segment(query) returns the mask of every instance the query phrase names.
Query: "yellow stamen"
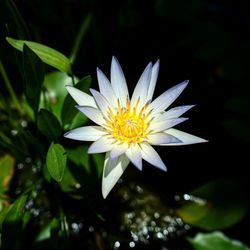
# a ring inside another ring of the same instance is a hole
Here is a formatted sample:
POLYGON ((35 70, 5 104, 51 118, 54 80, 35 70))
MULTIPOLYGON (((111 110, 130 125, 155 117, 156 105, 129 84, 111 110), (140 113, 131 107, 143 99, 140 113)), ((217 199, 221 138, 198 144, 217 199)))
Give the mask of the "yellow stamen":
POLYGON ((107 130, 114 139, 119 142, 122 143, 134 144, 143 142, 149 133, 149 126, 153 119, 153 118, 147 121, 148 116, 150 115, 152 111, 146 111, 149 104, 148 101, 140 110, 139 107, 140 99, 139 97, 134 107, 132 107, 130 102, 128 98, 126 102, 126 107, 122 108, 119 99, 117 101, 117 110, 116 115, 110 108, 108 111, 108 119, 105 119, 106 123, 105 126, 107 130))

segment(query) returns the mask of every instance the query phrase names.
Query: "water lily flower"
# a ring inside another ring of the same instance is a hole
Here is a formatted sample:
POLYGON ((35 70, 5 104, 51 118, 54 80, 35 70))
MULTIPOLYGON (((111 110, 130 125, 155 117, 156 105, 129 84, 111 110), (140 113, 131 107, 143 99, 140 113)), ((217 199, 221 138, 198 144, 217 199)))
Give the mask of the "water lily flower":
POLYGON ((187 86, 188 81, 183 82, 170 88, 154 100, 152 100, 158 75, 159 67, 159 59, 154 65, 150 62, 142 74, 135 88, 131 98, 130 98, 128 89, 124 74, 120 65, 117 59, 113 56, 111 66, 111 79, 110 81, 98 67, 97 70, 97 75, 99 87, 99 92, 93 89, 90 89, 92 96, 77 89, 71 86, 67 86, 68 92, 77 103, 77 109, 98 125, 92 126, 86 126, 74 129, 65 134, 64 136, 71 139, 83 141, 94 141, 88 149, 88 153, 101 153, 106 152, 102 181, 102 194, 105 199, 108 194, 124 172, 130 162, 141 171, 142 169, 142 159, 164 171, 168 170, 159 155, 152 146, 156 145, 165 146, 171 146, 192 144, 206 142, 204 139, 178 130, 172 127, 188 119, 187 118, 179 117, 195 105, 190 105, 180 106, 166 110, 176 99, 187 86))

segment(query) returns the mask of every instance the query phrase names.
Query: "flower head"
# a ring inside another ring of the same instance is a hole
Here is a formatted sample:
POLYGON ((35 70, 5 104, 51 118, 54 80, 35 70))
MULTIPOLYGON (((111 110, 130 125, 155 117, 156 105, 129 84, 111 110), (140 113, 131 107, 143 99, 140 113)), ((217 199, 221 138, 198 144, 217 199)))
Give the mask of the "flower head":
POLYGON ((98 125, 96 126, 87 126, 74 129, 65 134, 65 137, 82 141, 94 141, 89 148, 88 153, 101 153, 106 152, 103 172, 102 187, 102 192, 104 199, 114 186, 128 165, 130 161, 139 169, 142 170, 142 159, 162 170, 167 171, 166 166, 152 146, 153 145, 169 146, 176 145, 183 145, 206 142, 206 140, 173 128, 176 125, 188 119, 187 118, 179 117, 195 105, 190 105, 180 106, 166 110, 175 100, 187 86, 188 81, 185 81, 173 87, 166 91, 154 100, 152 99, 159 71, 159 60, 153 65, 149 63, 140 78, 130 99, 127 84, 123 72, 119 63, 113 56, 111 66, 111 82, 97 67, 97 75, 100 92, 90 88, 91 96, 71 86, 67 86, 68 92, 78 104, 77 108, 90 119, 98 125))

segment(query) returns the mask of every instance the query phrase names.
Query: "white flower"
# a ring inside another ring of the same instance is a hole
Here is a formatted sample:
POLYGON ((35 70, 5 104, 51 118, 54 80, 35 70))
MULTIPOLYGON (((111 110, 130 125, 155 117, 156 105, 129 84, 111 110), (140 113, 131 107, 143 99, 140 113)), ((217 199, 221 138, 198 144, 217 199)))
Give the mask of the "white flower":
POLYGON ((97 124, 97 126, 88 126, 77 128, 65 134, 67 138, 83 141, 94 141, 89 148, 88 153, 101 153, 106 152, 102 182, 102 192, 104 199, 114 186, 125 170, 130 161, 140 170, 142 170, 142 159, 162 170, 166 171, 167 169, 157 152, 153 149, 152 145, 168 146, 177 145, 183 145, 206 142, 206 140, 173 128, 172 127, 186 120, 188 118, 179 117, 184 113, 194 106, 193 105, 179 106, 165 111, 175 100, 187 86, 188 81, 185 81, 171 88, 152 101, 154 91, 158 75, 159 67, 159 60, 153 65, 149 63, 140 78, 130 99, 127 84, 123 72, 119 63, 115 57, 113 57, 111 67, 111 81, 108 80, 101 70, 97 68, 97 75, 100 92, 90 88, 91 96, 71 86, 67 86, 68 92, 78 104, 77 108, 91 120, 97 124))

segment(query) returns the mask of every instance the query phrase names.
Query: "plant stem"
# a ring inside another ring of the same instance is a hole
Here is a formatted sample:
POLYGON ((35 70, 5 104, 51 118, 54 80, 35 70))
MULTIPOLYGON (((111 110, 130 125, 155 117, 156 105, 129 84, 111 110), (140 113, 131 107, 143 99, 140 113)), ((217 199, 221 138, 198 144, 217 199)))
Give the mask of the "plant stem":
POLYGON ((81 43, 90 25, 92 18, 92 14, 87 14, 82 23, 79 31, 75 40, 70 57, 71 64, 73 65, 74 62, 76 58, 78 52, 80 48, 81 43))
POLYGON ((7 89, 14 104, 20 113, 21 114, 23 114, 23 112, 22 108, 14 91, 12 87, 9 79, 6 72, 4 67, 0 59, 0 74, 1 74, 7 89))

